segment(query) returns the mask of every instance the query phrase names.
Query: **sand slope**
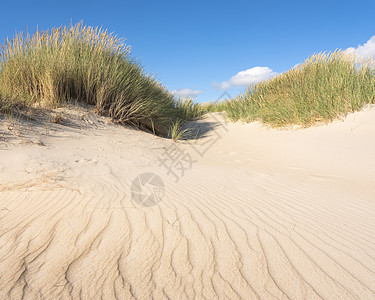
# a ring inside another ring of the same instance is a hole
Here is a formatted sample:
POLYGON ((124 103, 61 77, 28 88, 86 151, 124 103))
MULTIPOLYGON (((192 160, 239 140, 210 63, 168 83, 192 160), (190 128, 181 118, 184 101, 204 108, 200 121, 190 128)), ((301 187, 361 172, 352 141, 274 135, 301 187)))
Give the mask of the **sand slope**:
POLYGON ((176 143, 146 133, 112 124, 85 108, 73 108, 64 112, 71 115, 59 124, 40 121, 19 121, 18 125, 5 120, 1 121, 0 154, 0 299, 275 299, 375 299, 375 108, 350 115, 343 121, 303 130, 269 130, 258 124, 225 124, 220 116, 212 115, 195 124, 203 129, 212 128, 195 143, 180 142, 176 143), (146 207, 135 202, 130 188, 134 178, 145 172, 154 173, 162 178, 165 188, 164 196, 157 205, 146 207), (177 163, 185 166, 184 175, 178 167, 169 171, 160 162, 177 153, 181 155, 177 163))

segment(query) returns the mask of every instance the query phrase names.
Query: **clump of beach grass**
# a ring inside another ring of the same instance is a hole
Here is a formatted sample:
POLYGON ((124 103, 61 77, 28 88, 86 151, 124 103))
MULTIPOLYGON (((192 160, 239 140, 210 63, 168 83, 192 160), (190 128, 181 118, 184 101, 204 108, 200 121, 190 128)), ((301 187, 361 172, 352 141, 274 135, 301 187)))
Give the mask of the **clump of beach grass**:
POLYGON ((38 30, 31 35, 19 33, 1 45, 0 52, 0 109, 5 110, 20 106, 47 107, 55 107, 72 99, 95 106, 97 113, 107 115, 117 122, 125 124, 131 124, 141 128, 147 129, 161 135, 168 135, 170 126, 177 121, 198 116, 197 110, 193 103, 185 103, 176 101, 171 93, 165 88, 152 76, 145 74, 141 66, 130 54, 130 48, 124 44, 124 40, 104 30, 85 26, 81 23, 74 26, 61 27, 45 31, 38 30))
POLYGON ((231 120, 260 121, 275 127, 295 125, 309 126, 318 122, 328 122, 346 115, 351 112, 357 111, 367 104, 375 104, 375 74, 374 63, 370 60, 360 60, 353 54, 339 50, 334 52, 315 54, 298 66, 267 81, 262 82, 254 86, 250 86, 246 92, 231 100, 215 104, 211 103, 202 108, 209 111, 225 111, 231 120))
POLYGON ((182 140, 188 138, 190 132, 189 128, 183 128, 183 121, 179 119, 177 120, 171 124, 169 131, 169 136, 173 141, 182 140))
POLYGON ((179 118, 182 120, 194 120, 200 118, 204 113, 202 107, 199 103, 195 103, 192 99, 181 99, 181 98, 176 101, 176 106, 179 112, 179 118))

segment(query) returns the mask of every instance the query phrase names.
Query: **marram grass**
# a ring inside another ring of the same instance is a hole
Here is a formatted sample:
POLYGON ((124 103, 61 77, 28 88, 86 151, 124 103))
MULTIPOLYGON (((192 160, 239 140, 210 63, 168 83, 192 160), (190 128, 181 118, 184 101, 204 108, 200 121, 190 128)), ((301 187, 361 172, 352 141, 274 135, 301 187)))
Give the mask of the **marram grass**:
POLYGON ((361 61, 352 54, 341 51, 336 51, 332 53, 324 53, 313 55, 302 64, 285 73, 251 87, 243 94, 231 100, 215 104, 213 103, 207 104, 202 108, 208 111, 225 111, 231 120, 261 121, 272 126, 284 126, 297 125, 308 126, 320 122, 328 122, 352 112, 359 110, 365 105, 375 103, 375 75, 374 64, 369 60, 361 61))
POLYGON ((81 23, 74 26, 62 27, 45 31, 37 31, 33 34, 16 34, 12 40, 7 39, 0 49, 0 109, 6 109, 18 106, 55 106, 73 99, 88 104, 95 105, 97 112, 101 114, 106 114, 118 122, 130 124, 151 130, 160 135, 167 135, 171 124, 190 118, 198 117, 199 113, 193 103, 188 101, 175 101, 173 95, 151 76, 146 75, 141 67, 131 56, 129 47, 124 44, 124 40, 113 35, 104 30, 85 26, 81 23))
POLYGON ((273 126, 287 126, 296 124, 306 126, 322 121, 327 122, 362 108, 366 104, 375 102, 375 77, 374 64, 370 61, 359 61, 354 55, 341 51, 313 55, 302 64, 269 80, 248 88, 246 92, 231 100, 203 105, 196 104, 191 100, 177 100, 153 77, 145 74, 142 68, 130 53, 130 49, 124 44, 124 40, 98 28, 86 27, 80 23, 74 26, 63 27, 42 32, 38 30, 32 35, 18 34, 11 40, 7 40, 0 47, 0 111, 26 106, 55 106, 71 100, 77 100, 87 104, 95 105, 97 112, 111 117, 119 123, 130 124, 153 131, 158 134, 178 139, 183 121, 198 118, 206 111, 226 111, 229 118, 233 120, 253 121, 258 120, 273 126))

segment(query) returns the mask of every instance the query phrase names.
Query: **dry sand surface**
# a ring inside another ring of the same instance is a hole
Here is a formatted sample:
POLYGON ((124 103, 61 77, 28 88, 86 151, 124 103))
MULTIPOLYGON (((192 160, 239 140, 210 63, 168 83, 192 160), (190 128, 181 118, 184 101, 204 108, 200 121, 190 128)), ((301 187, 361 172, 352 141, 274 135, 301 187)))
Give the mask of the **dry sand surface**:
POLYGON ((306 129, 273 130, 258 124, 225 123, 221 115, 212 114, 194 124, 205 135, 194 142, 175 142, 111 123, 104 117, 98 117, 90 108, 70 107, 50 122, 42 116, 32 120, 3 118, 0 127, 0 299, 280 299, 375 299, 375 107, 348 116, 345 120, 306 129), (148 175, 136 177, 143 173, 156 174, 146 180, 148 175), (153 206, 151 200, 160 201, 153 206))

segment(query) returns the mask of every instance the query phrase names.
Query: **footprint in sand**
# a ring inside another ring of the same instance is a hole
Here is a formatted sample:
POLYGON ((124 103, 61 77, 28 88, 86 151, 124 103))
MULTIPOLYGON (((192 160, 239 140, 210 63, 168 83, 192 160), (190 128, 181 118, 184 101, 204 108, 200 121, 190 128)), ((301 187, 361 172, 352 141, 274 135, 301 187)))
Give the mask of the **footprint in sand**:
POLYGON ((75 160, 76 163, 85 164, 97 164, 98 160, 97 162, 97 159, 83 159, 79 160, 75 160))

